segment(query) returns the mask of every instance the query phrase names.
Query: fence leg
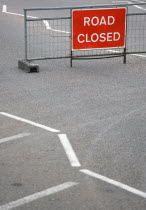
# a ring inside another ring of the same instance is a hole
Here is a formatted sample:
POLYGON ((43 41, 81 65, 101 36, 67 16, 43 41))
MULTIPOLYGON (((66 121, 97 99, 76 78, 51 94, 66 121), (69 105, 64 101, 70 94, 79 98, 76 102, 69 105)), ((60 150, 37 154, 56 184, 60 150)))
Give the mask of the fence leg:
POLYGON ((123 63, 126 64, 126 48, 124 48, 124 56, 123 63))
POLYGON ((71 52, 70 63, 70 67, 72 67, 72 50, 71 52))
POLYGON ((24 36, 25 44, 25 61, 27 61, 27 12, 28 11, 24 10, 24 34, 25 38, 24 36))

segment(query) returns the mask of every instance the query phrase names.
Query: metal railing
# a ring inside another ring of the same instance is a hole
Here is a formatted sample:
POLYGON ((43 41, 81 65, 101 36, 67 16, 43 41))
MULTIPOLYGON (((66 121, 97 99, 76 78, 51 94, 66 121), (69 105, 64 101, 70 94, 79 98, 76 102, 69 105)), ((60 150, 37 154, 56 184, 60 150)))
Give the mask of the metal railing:
POLYGON ((52 59, 67 58, 71 58, 71 66, 72 64, 72 59, 95 59, 100 58, 120 56, 124 56, 124 62, 126 62, 126 54, 146 53, 146 12, 140 13, 136 13, 132 12, 133 6, 138 5, 146 7, 146 3, 141 3, 121 4, 99 5, 94 6, 66 7, 44 8, 36 8, 24 9, 25 38, 25 60, 28 61, 39 60, 52 59), (102 49, 82 50, 72 51, 72 34, 71 30, 72 24, 72 10, 81 9, 88 9, 111 8, 118 8, 121 7, 127 7, 127 23, 126 44, 126 48, 106 49, 102 49))

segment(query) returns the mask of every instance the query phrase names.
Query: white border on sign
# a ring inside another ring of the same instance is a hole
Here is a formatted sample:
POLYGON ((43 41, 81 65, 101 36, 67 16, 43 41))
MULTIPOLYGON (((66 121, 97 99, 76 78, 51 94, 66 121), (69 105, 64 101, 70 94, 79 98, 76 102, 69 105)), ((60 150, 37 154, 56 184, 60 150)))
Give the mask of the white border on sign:
POLYGON ((119 7, 117 8, 103 8, 97 9, 99 8, 95 9, 89 9, 91 8, 87 9, 81 9, 83 10, 79 9, 76 9, 72 10, 72 18, 71 16, 72 22, 71 36, 72 38, 72 51, 82 51, 97 50, 112 49, 122 49, 126 47, 126 43, 127 27, 127 7, 119 7), (110 9, 108 10, 113 9, 117 9, 115 10, 121 9, 125 9, 126 13, 125 22, 125 33, 124 46, 116 47, 110 47, 100 48, 96 48, 80 49, 73 49, 73 12, 76 11, 80 11, 95 10, 103 10, 107 9, 105 10, 110 9))

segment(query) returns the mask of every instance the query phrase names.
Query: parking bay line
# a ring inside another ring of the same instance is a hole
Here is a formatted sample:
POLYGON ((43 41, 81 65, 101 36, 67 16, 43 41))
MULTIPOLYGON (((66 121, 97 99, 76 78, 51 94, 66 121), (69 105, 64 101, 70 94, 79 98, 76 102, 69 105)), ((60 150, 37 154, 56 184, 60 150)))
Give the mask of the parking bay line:
POLYGON ((18 139, 31 135, 30 133, 24 133, 16 135, 9 137, 5 137, 7 138, 0 139, 0 144, 3 143, 14 140, 18 139))
POLYGON ((146 199, 146 193, 131 187, 127 185, 123 184, 119 182, 106 177, 99 174, 98 174, 86 169, 82 169, 82 170, 79 171, 83 173, 84 173, 90 176, 100 180, 108 183, 120 188, 130 192, 146 199))
POLYGON ((60 132, 60 131, 50 127, 37 123, 23 118, 13 115, 10 114, 5 112, 0 112, 1 115, 14 119, 19 121, 24 122, 28 124, 32 125, 36 127, 38 127, 45 130, 52 132, 60 132))
POLYGON ((72 187, 79 184, 80 183, 72 182, 67 182, 62 184, 61 184, 57 186, 47 189, 43 191, 39 192, 36 193, 25 197, 17 200, 15 201, 13 201, 2 206, 0 206, 0 210, 9 210, 23 205, 31 202, 36 200, 47 196, 64 190, 68 188, 72 187))
POLYGON ((81 165, 71 145, 68 139, 66 134, 58 134, 58 136, 63 146, 69 160, 72 167, 80 167, 81 165))

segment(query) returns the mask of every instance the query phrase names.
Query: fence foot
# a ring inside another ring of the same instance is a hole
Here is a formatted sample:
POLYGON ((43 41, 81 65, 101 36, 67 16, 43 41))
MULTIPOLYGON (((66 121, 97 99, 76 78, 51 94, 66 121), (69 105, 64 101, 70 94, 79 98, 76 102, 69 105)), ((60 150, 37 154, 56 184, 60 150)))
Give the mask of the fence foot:
POLYGON ((25 71, 25 72, 30 73, 35 72, 39 72, 39 65, 37 64, 30 63, 27 61, 23 60, 19 60, 18 63, 18 68, 25 71))

